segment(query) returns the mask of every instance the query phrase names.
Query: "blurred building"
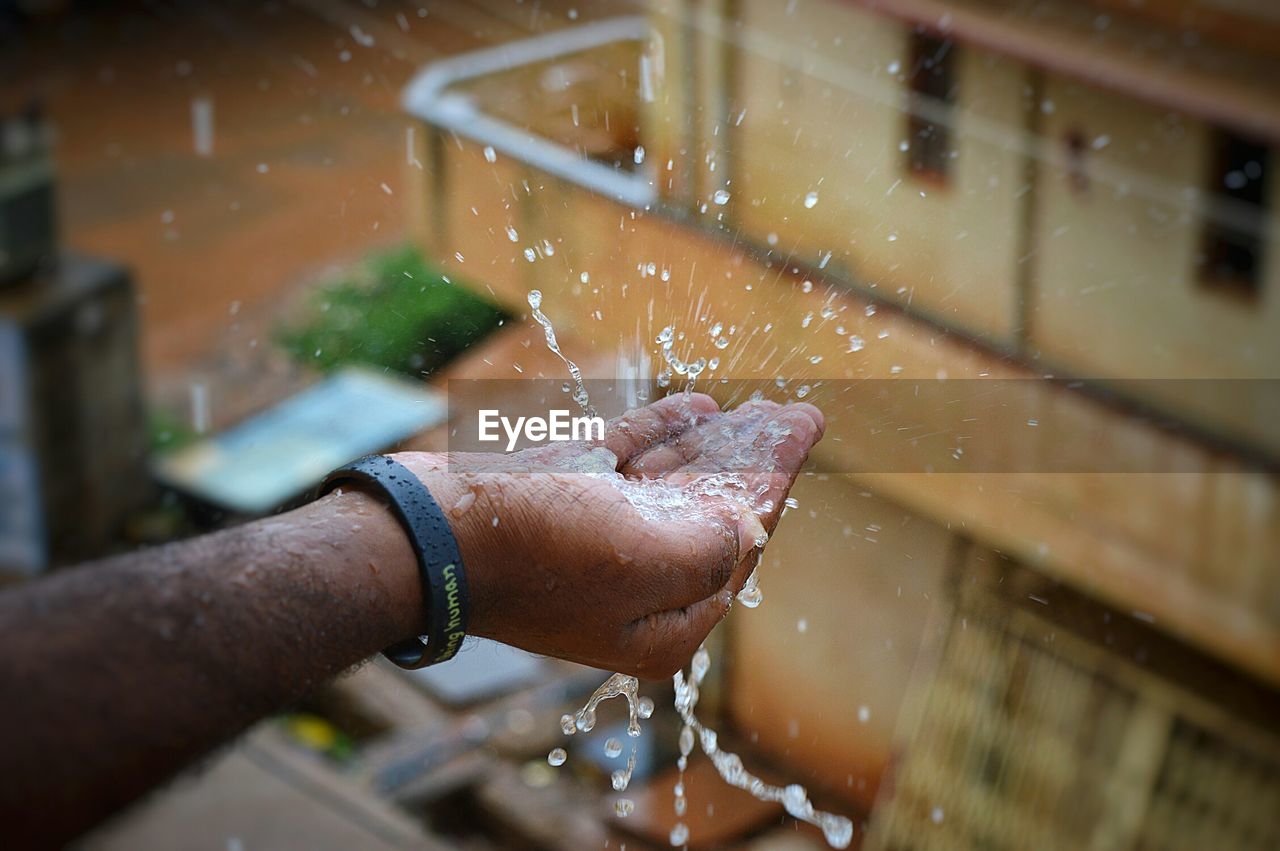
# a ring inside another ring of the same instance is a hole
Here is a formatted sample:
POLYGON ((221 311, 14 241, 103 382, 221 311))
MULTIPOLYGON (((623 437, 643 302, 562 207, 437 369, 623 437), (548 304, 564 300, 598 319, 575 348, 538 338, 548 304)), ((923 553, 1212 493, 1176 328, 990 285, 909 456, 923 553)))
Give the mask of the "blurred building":
POLYGON ((828 434, 763 567, 764 607, 731 617, 724 640, 730 668, 719 701, 731 725, 792 771, 871 810, 866 848, 1262 848, 1280 845, 1280 700, 1280 410, 1273 387, 1280 364, 1280 277, 1272 151, 1280 132, 1280 16, 1269 4, 1178 0, 1017 3, 1006 0, 654 0, 647 16, 590 23, 435 64, 406 90, 405 108, 419 118, 420 238, 436 258, 519 313, 534 287, 574 347, 634 359, 667 324, 682 332, 684 352, 711 358, 709 391, 730 401, 746 380, 780 381, 779 397, 806 391, 829 415, 828 434), (909 402, 922 385, 933 402, 944 378, 965 410, 909 402), (997 381, 1014 395, 983 405, 967 379, 997 381))

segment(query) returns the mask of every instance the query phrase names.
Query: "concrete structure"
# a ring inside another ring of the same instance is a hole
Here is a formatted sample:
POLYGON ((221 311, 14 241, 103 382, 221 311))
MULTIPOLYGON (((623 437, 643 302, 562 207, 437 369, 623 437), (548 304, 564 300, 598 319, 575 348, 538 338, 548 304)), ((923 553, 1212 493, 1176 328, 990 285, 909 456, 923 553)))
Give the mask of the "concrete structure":
MULTIPOLYGON (((584 158, 631 147, 658 200, 636 207, 525 160, 517 149, 495 155, 482 127, 407 99, 407 110, 430 119, 422 138, 421 239, 437 259, 519 312, 528 289, 542 289, 545 309, 578 346, 602 352, 646 352, 666 324, 683 333, 681 353, 716 358, 710 378, 785 380, 785 394, 805 388, 830 417, 816 476, 797 486, 799 503, 767 553, 763 585, 769 604, 731 619, 725 712, 765 750, 869 807, 885 769, 898 771, 898 799, 883 792, 872 836, 881 847, 900 845, 937 821, 928 799, 970 808, 966 831, 992 806, 912 785, 927 757, 967 777, 980 768, 927 747, 941 722, 961 724, 958 741, 980 741, 1001 724, 1000 700, 1076 701, 1083 718, 1115 682, 1116 736, 1138 743, 1098 765, 1080 739, 1031 714, 1005 750, 1029 753, 1020 776, 1044 781, 1042 797, 1014 800, 1006 836, 1037 843, 1017 825, 1084 786, 1112 789, 1088 831, 1058 831, 1064 843, 1122 848, 1168 835, 1181 741, 1239 768, 1263 797, 1243 810, 1254 820, 1280 788, 1280 754, 1273 714, 1280 677, 1280 431, 1271 379, 1280 365, 1276 246, 1269 148, 1280 135, 1276 44, 1256 35, 1278 25, 1269 11, 1155 2, 1137 18, 1110 4, 1046 4, 1034 22, 999 0, 767 3, 654 0, 649 37, 564 59, 579 73, 638 80, 630 100, 610 101, 607 141, 557 140, 584 158), (909 400, 944 378, 1022 380, 1019 402, 953 410, 909 400), (1011 665, 979 692, 949 690, 968 623, 983 618, 988 654, 1011 665), (1177 13, 1200 24, 1193 47, 1164 25, 1177 13), (873 393, 896 382, 891 422, 873 393), (1042 778, 1044 753, 1056 753, 1066 773, 1042 778), (891 439, 903 426, 940 440, 891 439), (1107 649, 1121 632, 1137 634, 1126 650, 1107 649), (1022 650, 1062 634, 1052 649, 1022 650)), ((1231 806, 1231 784, 1203 792, 1210 815, 1231 806)), ((484 91, 472 89, 472 108, 487 112, 484 91)), ((739 385, 712 385, 728 401, 739 385)), ((1245 828, 1223 841, 1249 844, 1245 828)))

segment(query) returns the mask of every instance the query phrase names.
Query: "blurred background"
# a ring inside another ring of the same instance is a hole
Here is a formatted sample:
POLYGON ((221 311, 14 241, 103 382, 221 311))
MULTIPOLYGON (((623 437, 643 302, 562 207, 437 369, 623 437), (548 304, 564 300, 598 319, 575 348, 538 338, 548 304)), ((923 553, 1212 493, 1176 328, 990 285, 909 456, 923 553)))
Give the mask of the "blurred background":
MULTIPOLYGON (((714 666, 699 713, 768 781, 805 783, 817 805, 853 817, 855 848, 1267 849, 1280 847, 1280 251, 1271 150, 1280 135, 1280 12, 1268 0, 294 0, 256 4, 8 2, 0 19, 0 573, 23 582, 66 564, 218 528, 295 504, 329 468, 372 450, 446 448, 453 418, 476 406, 517 404, 519 380, 568 378, 528 315, 527 292, 540 289, 564 350, 593 379, 627 382, 649 399, 687 385, 655 339, 670 325, 678 361, 707 362, 697 386, 730 405, 753 391, 820 404, 829 426, 761 567, 762 607, 735 611, 710 640, 714 666)), ((599 732, 566 740, 558 724, 606 675, 478 642, 445 666, 410 675, 376 661, 339 681, 84 841, 87 848, 669 848, 678 728, 668 685, 645 685, 659 707, 642 736, 629 816, 617 817, 604 740, 624 727, 623 707, 606 704, 599 732), (555 745, 570 750, 564 767, 546 764, 555 745)), ((720 781, 698 754, 686 775, 690 848, 821 849, 821 835, 720 781)))

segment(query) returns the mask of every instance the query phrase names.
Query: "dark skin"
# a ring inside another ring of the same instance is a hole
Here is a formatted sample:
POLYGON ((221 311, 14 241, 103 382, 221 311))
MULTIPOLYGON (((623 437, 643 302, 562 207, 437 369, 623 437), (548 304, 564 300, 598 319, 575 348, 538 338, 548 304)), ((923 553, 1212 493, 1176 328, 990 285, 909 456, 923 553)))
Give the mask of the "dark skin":
MULTIPOLYGON (((7 844, 43 847, 66 842, 274 711, 286 707, 338 673, 425 627, 416 561, 402 529, 376 495, 347 489, 282 515, 204 537, 99 562, 0 594, 0 696, 0 777, 0 818, 7 844)), ((722 414, 708 396, 669 397, 611 422, 603 444, 561 444, 500 456, 400 454, 445 510, 464 557, 471 594, 470 632, 539 653, 651 678, 668 677, 681 667, 725 613, 759 555, 757 541, 776 524, 787 491, 824 424, 813 406, 752 403, 722 414), (644 507, 656 496, 679 509, 660 517, 644 507), (730 473, 731 489, 705 487, 730 473)))

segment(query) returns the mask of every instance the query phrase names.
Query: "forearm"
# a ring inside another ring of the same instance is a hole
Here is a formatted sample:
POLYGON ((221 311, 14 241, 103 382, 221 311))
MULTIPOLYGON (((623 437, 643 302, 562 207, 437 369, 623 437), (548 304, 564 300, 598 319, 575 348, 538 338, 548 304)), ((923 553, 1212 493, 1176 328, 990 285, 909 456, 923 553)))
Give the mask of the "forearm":
MULTIPOLYGON (((50 845, 78 833, 274 710, 345 668, 425 628, 422 585, 408 538, 389 510, 375 499, 350 490, 291 513, 209 537, 83 567, 0 595, 0 772, 0 822, 11 845, 50 845)), ((603 445, 559 444, 502 456, 454 457, 407 453, 396 456, 426 485, 448 518, 466 569, 471 608, 470 631, 536 652, 646 677, 666 678, 685 663, 728 608, 822 425, 821 413, 809 406, 751 402, 722 414, 710 397, 681 394, 629 413, 612 424, 603 445), (737 494, 707 492, 695 484, 744 470, 744 446, 753 477, 765 483, 746 507, 737 494), (614 467, 604 473, 587 455, 614 467)))
POLYGON ((86 566, 0 596, 0 641, 6 660, 0 667, 0 729, 5 739, 0 758, 6 782, 0 785, 0 817, 8 835, 53 840, 74 835, 270 712, 290 704, 321 681, 421 629, 421 588, 412 551, 393 517, 371 497, 351 492, 335 495, 294 512, 204 538, 86 566))

